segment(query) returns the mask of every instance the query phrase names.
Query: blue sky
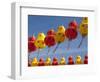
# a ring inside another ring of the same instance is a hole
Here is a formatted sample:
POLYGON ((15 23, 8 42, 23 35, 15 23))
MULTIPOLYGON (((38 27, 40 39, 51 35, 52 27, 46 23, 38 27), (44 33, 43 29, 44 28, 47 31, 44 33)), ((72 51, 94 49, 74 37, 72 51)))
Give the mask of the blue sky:
MULTIPOLYGON (((67 28, 69 23, 70 22, 74 20, 76 20, 76 21, 79 25, 82 20, 82 17, 76 17, 60 16, 43 16, 33 15, 29 15, 28 18, 28 36, 32 36, 34 33, 35 37, 37 36, 39 32, 42 32, 46 34, 48 30, 52 28, 56 31, 58 26, 61 25, 65 26, 65 28, 67 28)), ((55 53, 52 53, 52 52, 56 46, 56 45, 51 48, 50 51, 49 55, 51 58, 52 60, 54 56, 55 57, 57 57, 60 61, 60 59, 63 55, 66 59, 67 62, 67 57, 68 59, 69 55, 72 55, 74 58, 75 60, 76 55, 81 55, 83 59, 84 55, 88 54, 87 53, 87 37, 85 37, 83 42, 79 50, 77 47, 79 44, 82 37, 81 36, 79 32, 78 31, 78 35, 76 39, 71 41, 70 42, 70 50, 67 49, 68 41, 65 41, 59 45, 59 47, 55 53)), ((45 60, 47 56, 48 47, 45 47, 47 48, 41 50, 39 55, 39 59, 41 57, 43 57, 45 60)), ((32 53, 29 54, 31 54, 30 58, 32 59, 33 57, 37 57, 37 51, 36 51, 32 53)))

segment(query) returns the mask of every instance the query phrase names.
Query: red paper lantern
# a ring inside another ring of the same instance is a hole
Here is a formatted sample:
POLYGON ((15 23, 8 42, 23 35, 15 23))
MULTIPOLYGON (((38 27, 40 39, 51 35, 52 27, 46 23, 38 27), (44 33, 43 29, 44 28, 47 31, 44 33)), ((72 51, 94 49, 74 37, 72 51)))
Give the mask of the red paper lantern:
POLYGON ((75 21, 71 21, 69 24, 69 28, 77 29, 78 25, 76 21, 74 20, 75 21))
POLYGON ((35 51, 37 49, 35 45, 32 41, 29 41, 28 44, 28 51, 29 53, 35 51))
POLYGON ((55 35, 55 31, 53 29, 49 29, 51 30, 48 30, 47 35, 55 35))
POLYGON ((84 58, 84 64, 88 64, 88 57, 87 54, 84 58))
POLYGON ((73 57, 71 56, 69 56, 68 61, 69 66, 70 65, 74 64, 73 57))
POLYGON ((52 63, 52 65, 58 65, 58 59, 54 57, 52 63))
POLYGON ((44 66, 45 64, 43 58, 40 58, 38 65, 39 66, 44 66))
POLYGON ((45 44, 49 47, 54 46, 56 43, 54 36, 55 35, 47 35, 44 40, 45 44))
POLYGON ((66 37, 70 40, 75 39, 77 36, 77 31, 75 29, 71 28, 67 28, 65 32, 66 37))
POLYGON ((37 49, 34 43, 35 39, 36 40, 35 36, 31 36, 33 37, 28 37, 28 51, 29 53, 35 51, 37 49))
POLYGON ((33 36, 32 37, 28 37, 28 41, 33 41, 34 42, 36 38, 33 36))

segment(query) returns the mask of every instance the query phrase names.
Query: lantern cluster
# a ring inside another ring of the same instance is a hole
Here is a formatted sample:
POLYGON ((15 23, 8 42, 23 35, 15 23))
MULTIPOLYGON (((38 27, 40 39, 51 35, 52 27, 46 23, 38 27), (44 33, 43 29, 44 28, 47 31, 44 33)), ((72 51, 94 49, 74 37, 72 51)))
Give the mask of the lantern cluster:
POLYGON ((78 64, 76 65, 83 64, 88 64, 88 57, 89 56, 85 55, 83 60, 80 55, 77 55, 75 59, 75 60, 74 62, 73 56, 70 55, 67 59, 63 57, 62 56, 60 60, 57 60, 59 59, 55 57, 52 59, 49 57, 45 58, 47 59, 45 60, 42 58, 41 58, 38 60, 35 56, 32 61, 29 62, 28 66, 48 66, 53 65, 51 66, 56 65, 71 65, 78 64), (67 60, 69 61, 66 61, 67 60))
MULTIPOLYGON (((39 54, 40 50, 44 49, 44 48, 48 47, 47 55, 49 54, 50 50, 51 47, 56 46, 52 49, 54 49, 53 52, 54 54, 59 47, 60 44, 61 46, 61 42, 62 44, 65 40, 68 41, 68 47, 66 48, 70 49, 70 44, 69 42, 73 40, 77 39, 78 34, 79 32, 81 36, 81 40, 78 46, 78 48, 80 48, 84 39, 88 34, 88 19, 87 17, 83 17, 83 18, 80 24, 79 24, 74 20, 69 23, 67 27, 62 26, 64 25, 59 25, 56 31, 53 29, 48 30, 46 34, 45 34, 42 32, 38 33, 37 37, 34 36, 34 35, 30 37, 28 37, 28 53, 30 54, 31 52, 38 51, 38 55, 37 58, 35 57, 34 57, 32 61, 28 61, 30 66, 30 62, 31 62, 31 67, 32 66, 35 65, 33 66, 50 65, 55 65, 62 64, 66 64, 65 59, 66 58, 62 57, 60 62, 58 62, 57 58, 54 57, 51 63, 51 59, 48 57, 45 61, 45 63, 43 59, 44 58, 40 58, 38 61, 37 59, 38 58, 39 54)), ((68 60, 67 64, 82 63, 82 61, 73 61, 73 57, 71 55, 68 59, 68 60)), ((79 60, 82 58, 79 56, 78 55, 76 59, 79 60)), ((86 63, 87 63, 87 61, 87 60, 83 62, 86 63)), ((87 56, 85 58, 87 59, 87 56)))

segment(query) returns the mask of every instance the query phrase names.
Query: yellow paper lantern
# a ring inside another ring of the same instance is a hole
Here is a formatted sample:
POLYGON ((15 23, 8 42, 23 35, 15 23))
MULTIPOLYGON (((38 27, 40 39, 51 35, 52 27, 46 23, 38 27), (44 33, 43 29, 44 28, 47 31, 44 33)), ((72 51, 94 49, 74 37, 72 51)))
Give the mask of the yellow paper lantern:
POLYGON ((88 17, 84 17, 83 16, 82 23, 87 24, 88 24, 88 17))
POLYGON ((36 57, 34 58, 33 58, 32 62, 32 66, 37 66, 38 65, 38 61, 36 57))
POLYGON ((46 46, 44 40, 36 39, 35 42, 35 46, 39 49, 45 48, 46 46))
POLYGON ((66 38, 65 35, 65 30, 64 26, 58 26, 57 33, 56 31, 55 38, 56 42, 58 43, 56 47, 53 52, 55 52, 58 47, 60 43, 64 42, 65 38, 66 38))
POLYGON ((41 33, 38 34, 37 39, 40 40, 44 40, 45 38, 45 34, 41 32, 41 33))
POLYGON ((81 35, 83 36, 87 36, 88 32, 88 24, 81 23, 79 29, 81 35))
POLYGON ((65 38, 65 33, 63 33, 57 32, 55 35, 55 39, 57 43, 59 43, 64 42, 65 38))
POLYGON ((74 63, 78 64, 82 64, 81 56, 78 55, 76 58, 76 62, 74 63))
POLYGON ((66 63, 66 61, 64 57, 62 57, 60 61, 60 65, 65 65, 66 63))
POLYGON ((65 28, 62 24, 61 26, 58 26, 57 32, 60 33, 64 33, 65 32, 65 28))
POLYGON ((34 43, 35 43, 35 46, 39 49, 45 48, 46 46, 44 41, 45 37, 45 34, 43 33, 39 33, 37 37, 37 38, 34 43))
POLYGON ((45 62, 45 65, 51 65, 51 61, 50 57, 48 57, 45 62))

